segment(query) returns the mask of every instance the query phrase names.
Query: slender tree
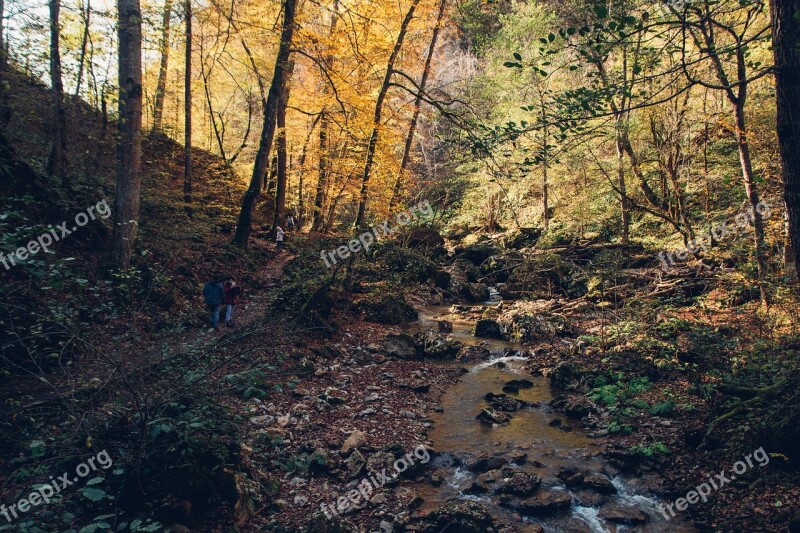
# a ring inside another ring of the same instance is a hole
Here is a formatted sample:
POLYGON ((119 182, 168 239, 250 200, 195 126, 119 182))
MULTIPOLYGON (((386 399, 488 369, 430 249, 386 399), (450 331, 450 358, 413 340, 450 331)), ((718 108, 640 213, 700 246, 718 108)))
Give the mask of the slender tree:
POLYGON ((4 15, 4 0, 0 0, 0 70, 4 70, 6 62, 5 53, 5 38, 4 15))
POLYGON ((60 11, 61 5, 60 0, 49 0, 50 26, 50 67, 51 89, 52 122, 50 126, 52 146, 48 161, 47 170, 50 174, 62 177, 66 174, 66 123, 63 99, 63 91, 62 70, 60 54, 60 11))
POLYGON ((192 65, 192 9, 191 0, 185 0, 184 4, 185 18, 185 48, 184 97, 184 131, 185 135, 184 140, 184 184, 183 184, 185 208, 188 215, 192 215, 191 207, 192 199, 192 168, 191 155, 192 151, 191 147, 192 141, 192 96, 191 87, 192 65))
POLYGON ((355 222, 355 228, 363 225, 365 218, 367 201, 369 193, 369 182, 371 175, 382 119, 383 105, 394 73, 396 61, 401 49, 410 23, 420 0, 413 0, 411 5, 402 22, 398 36, 389 58, 384 79, 377 97, 373 118, 372 131, 367 148, 366 158, 361 183, 357 216, 355 222))
POLYGON ((285 212, 287 181, 287 148, 286 125, 286 111, 290 94, 289 84, 294 70, 294 61, 289 59, 286 71, 286 83, 284 83, 278 99, 278 103, 276 113, 276 118, 277 136, 275 141, 277 156, 277 172, 274 215, 271 232, 274 232, 276 227, 280 224, 285 212))
POLYGON ((85 9, 80 9, 84 24, 84 29, 82 37, 79 61, 79 67, 76 84, 75 92, 75 96, 79 96, 82 83, 85 61, 88 45, 90 28, 91 8, 91 0, 87 0, 85 9))
POLYGON ((112 260, 117 268, 124 269, 129 267, 133 245, 136 237, 139 218, 141 180, 140 171, 141 149, 142 93, 141 46, 141 12, 139 0, 118 0, 119 84, 119 110, 117 152, 117 166, 115 208, 115 222, 112 243, 112 260))
POLYGON ((287 80, 287 70, 294 32, 296 0, 284 0, 283 6, 284 14, 283 25, 272 80, 265 105, 262 132, 249 187, 244 196, 235 234, 232 242, 247 250, 248 247, 254 209, 262 190, 270 159, 270 153, 275 134, 277 111, 280 95, 284 93, 287 80))
POLYGON ((162 127, 164 101, 165 97, 170 45, 170 29, 172 5, 172 0, 165 0, 162 16, 162 23, 160 45, 159 43, 160 53, 159 72, 156 87, 153 114, 153 131, 161 131, 162 127))
POLYGON ((417 124, 421 109, 423 94, 426 88, 428 78, 430 74, 432 60, 435 50, 442 22, 446 8, 447 0, 441 0, 439 6, 436 22, 432 32, 431 39, 427 55, 425 61, 417 95, 414 101, 414 107, 405 143, 399 171, 394 185, 391 198, 389 204, 389 210, 392 211, 396 208, 399 202, 404 181, 404 175, 410 160, 410 154, 413 142, 417 124))

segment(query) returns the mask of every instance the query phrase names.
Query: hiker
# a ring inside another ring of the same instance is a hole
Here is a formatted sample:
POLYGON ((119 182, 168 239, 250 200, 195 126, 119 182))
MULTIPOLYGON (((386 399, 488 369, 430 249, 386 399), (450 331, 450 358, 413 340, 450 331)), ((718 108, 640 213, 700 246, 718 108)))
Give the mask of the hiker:
POLYGON ((283 249, 284 243, 284 236, 285 232, 280 226, 276 226, 276 246, 278 250, 279 250, 283 249))
POLYGON ((237 285, 233 277, 229 277, 223 285, 225 292, 224 304, 226 305, 225 325, 228 327, 233 327, 233 323, 232 320, 234 311, 241 293, 241 287, 237 285))
POLYGON ((218 330, 219 319, 221 307, 225 298, 225 291, 218 275, 213 275, 208 283, 203 287, 203 296, 210 312, 210 317, 211 325, 214 330, 218 330))
POLYGON ((287 217, 286 223, 287 227, 288 230, 293 231, 296 229, 296 224, 295 219, 293 215, 289 214, 287 217))

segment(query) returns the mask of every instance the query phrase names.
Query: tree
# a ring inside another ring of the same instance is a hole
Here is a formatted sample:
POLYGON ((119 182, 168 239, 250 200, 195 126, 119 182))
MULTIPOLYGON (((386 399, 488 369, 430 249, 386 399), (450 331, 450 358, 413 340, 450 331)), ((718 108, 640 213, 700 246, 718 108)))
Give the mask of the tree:
POLYGON ((158 79, 155 94, 153 113, 153 131, 161 131, 162 126, 164 102, 166 90, 166 83, 170 46, 170 28, 172 4, 172 0, 165 0, 162 18, 162 26, 161 37, 159 46, 160 50, 160 57, 158 79))
POLYGON ((280 224, 285 211, 285 206, 287 183, 287 143, 286 120, 286 110, 290 96, 289 85, 294 69, 294 61, 289 60, 286 70, 286 81, 283 86, 279 95, 276 116, 277 137, 275 141, 277 156, 277 173, 274 216, 271 231, 274 232, 276 227, 280 224))
POLYGON ((413 17, 416 8, 420 0, 413 0, 411 5, 401 25, 399 33, 393 49, 389 58, 385 75, 377 97, 373 117, 372 132, 369 140, 361 183, 357 216, 354 224, 355 228, 362 226, 365 219, 366 205, 369 192, 369 185, 382 119, 383 106, 395 69, 395 63, 403 44, 409 24, 413 17))
POLYGON ((295 12, 297 0, 284 0, 283 6, 284 14, 283 25, 272 80, 265 105, 262 132, 259 145, 249 186, 243 198, 242 205, 238 219, 236 231, 232 242, 247 250, 254 209, 261 192, 270 159, 270 153, 275 134, 277 111, 281 95, 285 93, 287 81, 287 74, 295 24, 295 12))
POLYGON ((0 71, 5 69, 6 58, 5 57, 5 53, 4 14, 4 0, 0 0, 0 71))
POLYGON ((192 213, 191 209, 192 197, 192 164, 191 160, 192 128, 192 94, 191 90, 192 56, 192 9, 191 0, 185 0, 184 4, 185 20, 185 56, 184 87, 185 91, 184 98, 184 118, 185 122, 184 131, 184 199, 186 212, 191 217, 192 213))
POLYGON ((63 99, 63 91, 62 70, 60 54, 60 0, 49 0, 50 28, 50 66, 52 109, 52 124, 50 125, 52 146, 47 166, 48 173, 62 178, 66 173, 66 123, 63 99))
POLYGON ((89 38, 90 29, 91 7, 91 0, 87 0, 86 7, 81 12, 84 24, 84 29, 81 44, 79 63, 79 67, 74 95, 79 97, 81 87, 89 38))
POLYGON ((399 202, 404 180, 404 174, 409 162, 411 149, 421 108, 421 103, 430 73, 432 60, 435 50, 442 22, 446 8, 447 0, 441 0, 440 2, 436 20, 432 33, 429 47, 420 81, 417 95, 415 96, 413 112, 405 142, 404 149, 398 173, 393 189, 391 198, 389 204, 389 210, 392 212, 399 202))
POLYGON ((784 189, 784 199, 787 216, 787 248, 785 256, 785 270, 796 282, 797 268, 800 264, 800 0, 771 0, 771 21, 773 40, 773 50, 775 61, 776 119, 779 148, 781 159, 781 172, 784 189))
POLYGON ((119 107, 116 187, 114 216, 115 222, 112 240, 112 260, 117 269, 125 269, 130 267, 131 256, 139 221, 141 178, 140 172, 141 152, 141 127, 142 117, 141 12, 139 0, 118 0, 119 84, 119 107))

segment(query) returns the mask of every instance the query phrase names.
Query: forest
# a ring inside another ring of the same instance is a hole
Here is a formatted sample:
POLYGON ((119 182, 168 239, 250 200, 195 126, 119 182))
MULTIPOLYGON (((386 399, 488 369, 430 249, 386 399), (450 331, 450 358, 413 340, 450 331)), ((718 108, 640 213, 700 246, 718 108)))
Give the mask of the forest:
POLYGON ((800 531, 800 0, 38 0, 0 1, 0 532, 45 533, 159 532, 462 533, 800 531))

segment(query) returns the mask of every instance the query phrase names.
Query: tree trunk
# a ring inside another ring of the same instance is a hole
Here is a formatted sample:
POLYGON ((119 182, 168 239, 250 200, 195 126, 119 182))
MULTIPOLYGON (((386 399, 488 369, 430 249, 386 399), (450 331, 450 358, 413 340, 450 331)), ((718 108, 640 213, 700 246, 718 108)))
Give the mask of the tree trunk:
POLYGON ((162 130, 163 113, 166 85, 170 47, 170 28, 172 5, 172 0, 165 0, 164 8, 162 16, 162 27, 160 45, 160 56, 159 71, 155 95, 153 114, 153 131, 157 132, 162 130))
POLYGON ((235 234, 232 242, 247 250, 254 209, 262 188, 270 157, 271 146, 275 135, 277 109, 279 96, 283 93, 286 85, 286 75, 293 37, 296 0, 284 0, 284 18, 280 43, 276 59, 273 77, 264 110, 264 118, 261 138, 249 187, 244 196, 235 234))
POLYGON ((621 241, 624 245, 629 243, 630 213, 630 209, 627 196, 624 165, 624 157, 625 153, 622 141, 621 121, 618 120, 617 127, 616 141, 617 165, 617 174, 621 212, 622 232, 621 241))
POLYGON ((83 74, 84 70, 85 58, 87 50, 88 40, 90 27, 91 5, 91 0, 87 0, 86 9, 82 14, 84 19, 84 30, 82 38, 81 49, 79 60, 79 67, 76 84, 75 92, 75 96, 79 96, 82 83, 83 74))
POLYGON ((391 198, 389 204, 389 211, 392 212, 396 207, 399 202, 402 190, 404 179, 404 174, 409 162, 411 149, 420 112, 423 93, 425 90, 438 37, 446 7, 447 0, 441 0, 435 25, 432 34, 429 48, 424 65, 423 71, 419 86, 419 91, 415 98, 413 114, 410 123, 400 167, 393 189, 391 198))
POLYGON ((191 61, 192 57, 192 9, 191 0, 185 0, 184 4, 185 18, 185 41, 184 106, 184 183, 183 187, 184 193, 185 210, 188 216, 192 217, 192 164, 191 160, 192 144, 192 102, 191 81, 192 65, 191 61))
POLYGON ((378 142, 384 101, 389 88, 394 69, 395 62, 403 44, 410 21, 420 0, 413 0, 411 5, 403 21, 394 47, 388 61, 386 73, 377 98, 373 118, 373 128, 368 145, 359 198, 358 211, 354 226, 359 227, 363 225, 366 211, 366 206, 369 190, 369 185, 376 147, 378 142))
POLYGON ((114 232, 112 240, 112 259, 116 268, 123 269, 130 267, 131 254, 139 220, 141 179, 140 172, 142 104, 141 37, 141 13, 139 0, 118 0, 119 21, 118 26, 120 91, 117 151, 117 165, 114 232))
POLYGON ((322 229, 325 217, 323 212, 325 192, 327 186, 328 168, 328 147, 327 143, 328 123, 327 112, 323 110, 321 118, 321 122, 319 136, 319 150, 320 154, 318 172, 318 179, 314 203, 312 229, 316 231, 322 229))
POLYGON ((773 40, 773 50, 775 59, 776 117, 787 223, 787 247, 784 267, 788 277, 795 282, 797 277, 797 268, 800 264, 800 21, 800 0, 773 0, 770 2, 773 40))
POLYGON ((65 111, 63 101, 63 92, 62 71, 60 53, 60 0, 49 0, 50 24, 50 63, 52 110, 51 139, 53 143, 48 161, 47 170, 49 174, 62 177, 66 174, 66 139, 65 135, 66 129, 65 111))
POLYGON ((5 39, 4 14, 4 0, 0 0, 0 71, 4 70, 6 65, 5 50, 5 39))
POLYGON ((274 232, 276 227, 282 223, 285 212, 287 181, 287 148, 286 125, 286 109, 290 95, 290 84, 294 68, 294 61, 289 60, 286 71, 286 81, 283 85, 282 90, 279 96, 276 117, 277 136, 275 140, 277 156, 277 176, 275 200, 275 210, 272 226, 270 233, 274 232))

